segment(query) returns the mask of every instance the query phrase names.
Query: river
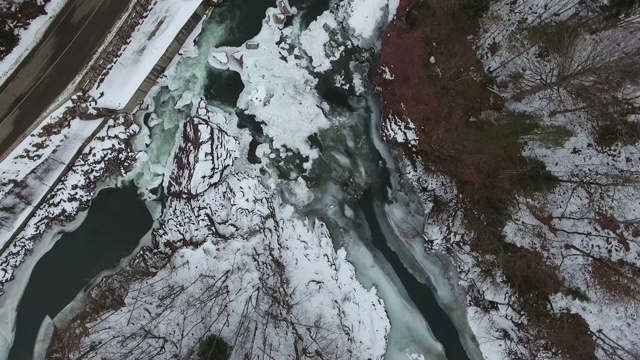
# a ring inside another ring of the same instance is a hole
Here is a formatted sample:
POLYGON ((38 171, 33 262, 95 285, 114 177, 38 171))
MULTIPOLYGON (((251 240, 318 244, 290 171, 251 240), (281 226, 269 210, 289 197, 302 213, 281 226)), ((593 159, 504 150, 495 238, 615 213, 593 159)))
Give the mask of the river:
MULTIPOLYGON (((176 130, 186 111, 173 109, 164 99, 180 99, 180 92, 201 93, 209 103, 235 113, 238 117, 238 128, 248 128, 252 138, 246 157, 249 163, 276 168, 273 172, 265 171, 264 174, 273 174, 285 181, 301 176, 316 197, 314 201, 298 209, 299 215, 322 220, 327 225, 336 247, 357 248, 361 244, 376 257, 377 266, 384 268, 396 289, 387 291, 388 311, 393 318, 387 357, 391 359, 400 358, 405 351, 411 348, 432 358, 468 359, 457 328, 439 304, 431 288, 423 278, 419 282, 405 267, 401 259, 388 245, 392 231, 381 231, 390 227, 385 218, 374 213, 374 202, 383 203, 388 202, 389 171, 396 171, 393 166, 387 166, 371 138, 372 131, 379 132, 377 122, 371 120, 372 108, 379 105, 370 99, 372 87, 360 94, 336 86, 332 80, 337 74, 343 74, 348 79, 358 76, 366 79, 376 53, 368 49, 349 48, 328 72, 314 74, 318 79, 317 92, 329 105, 324 115, 341 125, 320 131, 309 138, 310 144, 319 150, 321 156, 315 160, 310 170, 305 171, 303 164, 307 159, 294 150, 284 156, 272 145, 273 139, 264 134, 264 123, 236 108, 235 104, 244 88, 241 77, 232 70, 214 70, 207 64, 207 55, 212 48, 224 46, 239 46, 256 35, 267 7, 273 5, 261 0, 229 0, 212 13, 197 41, 200 52, 195 58, 185 59, 176 71, 181 87, 175 90, 162 89, 155 99, 155 115, 164 120, 164 132, 167 125, 173 123, 176 130), (261 159, 255 152, 260 145, 270 147, 271 158, 261 159), (408 319, 401 312, 421 314, 422 319, 408 319)), ((286 26, 297 26, 302 30, 337 1, 293 0, 289 3, 299 9, 297 15, 286 22, 286 26)), ((163 134, 152 135, 151 156, 159 164, 166 163, 168 152, 160 149, 170 149, 174 146, 163 134), (158 159, 154 154, 162 154, 163 159, 158 159)), ((378 278, 365 282, 380 289, 388 287, 378 278)), ((366 272, 369 265, 360 265, 354 261, 357 271, 366 272)), ((287 202, 288 187, 283 185, 282 195, 287 202)), ((149 182, 148 178, 138 177, 140 185, 149 182)))
POLYGON ((12 360, 22 360, 30 358, 39 328, 46 316, 53 318, 74 299, 81 290, 86 286, 103 270, 110 269, 117 265, 121 258, 129 254, 136 248, 141 237, 150 229, 152 220, 143 201, 139 200, 134 186, 126 186, 122 189, 114 188, 101 190, 92 202, 87 216, 79 228, 72 232, 64 234, 48 252, 37 262, 18 307, 15 340, 8 358, 12 360))
MULTIPOLYGON (((366 286, 376 286, 386 305, 391 324, 387 359, 400 359, 408 349, 434 359, 469 359, 453 321, 442 308, 430 286, 413 275, 389 244, 395 243, 385 218, 375 211, 376 207, 389 201, 389 173, 394 167, 386 163, 374 145, 371 136, 372 131, 379 131, 371 117, 375 103, 370 100, 371 84, 363 94, 337 87, 330 79, 341 72, 349 79, 357 75, 366 78, 375 55, 371 50, 349 49, 325 74, 314 74, 319 80, 316 90, 328 104, 324 114, 330 119, 342 119, 329 128, 318 132, 308 139, 321 155, 307 171, 302 165, 307 159, 294 151, 284 158, 261 159, 255 150, 262 145, 269 146, 272 140, 263 132, 263 125, 253 117, 233 108, 244 87, 241 78, 235 72, 214 70, 207 63, 208 51, 217 46, 239 46, 259 32, 266 8, 274 4, 261 0, 229 0, 212 13, 197 41, 200 51, 197 56, 183 59, 175 73, 184 80, 178 89, 162 89, 156 96, 153 118, 164 120, 163 125, 153 127, 149 134, 152 140, 146 149, 155 168, 137 172, 133 180, 152 198, 164 173, 158 165, 167 164, 186 111, 173 108, 181 92, 201 93, 208 102, 237 113, 239 119, 237 128, 248 128, 253 139, 246 155, 250 164, 259 164, 264 160, 277 169, 279 179, 288 179, 300 175, 316 197, 313 201, 297 209, 299 215, 324 221, 331 234, 336 248, 362 249, 374 259, 375 267, 383 270, 384 276, 373 276, 372 264, 359 263, 358 255, 351 254, 358 278, 366 286)), ((16 338, 10 359, 27 359, 44 316, 54 317, 101 271, 115 266, 121 257, 131 252, 151 226, 151 219, 142 201, 136 195, 134 186, 122 190, 110 189, 101 191, 93 202, 86 220, 76 231, 64 235, 52 249, 37 264, 18 310, 16 338)), ((305 28, 335 1, 291 0, 291 4, 302 9, 295 25, 305 28)), ((287 201, 286 188, 282 197, 287 201)), ((294 26, 290 19, 286 25, 294 26)))
MULTIPOLYGON (((353 94, 331 86, 325 81, 321 81, 320 85, 325 87, 321 93, 326 101, 331 103, 336 114, 348 114, 352 121, 348 124, 320 133, 319 140, 322 157, 317 160, 310 176, 317 185, 316 192, 316 201, 303 210, 305 214, 318 217, 328 225, 337 246, 348 246, 348 241, 359 241, 372 252, 381 255, 376 260, 381 266, 392 269, 392 277, 399 280, 397 291, 405 294, 405 300, 413 303, 428 325, 435 339, 442 345, 446 359, 469 359, 460 339, 458 331, 447 314, 440 306, 431 287, 416 279, 389 245, 394 235, 393 231, 382 231, 391 228, 386 217, 376 213, 375 206, 388 203, 391 185, 389 171, 394 171, 385 162, 374 145, 370 136, 372 126, 377 132, 377 122, 371 122, 371 106, 376 106, 353 94), (333 211, 329 209, 342 209, 342 211, 333 211), (358 229, 353 231, 346 229, 358 229)), ((417 336, 413 339, 419 350, 436 358, 442 357, 442 353, 421 344, 422 340, 417 336)), ((406 346, 412 342, 398 337, 411 337, 416 335, 406 332, 390 336, 399 342, 398 347, 406 346)), ((384 299, 390 305, 396 301, 384 299)), ((388 354, 391 358, 395 358, 395 354, 388 354)), ((390 339, 390 346, 396 345, 390 339)), ((397 238, 391 243, 398 243, 397 238)))

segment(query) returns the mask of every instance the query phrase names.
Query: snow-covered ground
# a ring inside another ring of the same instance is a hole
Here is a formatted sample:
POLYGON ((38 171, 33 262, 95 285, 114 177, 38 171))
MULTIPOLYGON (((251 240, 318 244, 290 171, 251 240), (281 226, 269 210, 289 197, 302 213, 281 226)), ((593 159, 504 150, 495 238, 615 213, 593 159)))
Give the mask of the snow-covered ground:
MULTIPOLYGON (((579 101, 567 94, 553 95, 543 91, 523 99, 512 100, 508 105, 511 109, 537 114, 543 123, 568 128, 571 134, 563 143, 551 147, 536 141, 528 141, 523 154, 543 161, 547 169, 563 181, 550 193, 528 198, 520 197, 512 219, 503 230, 506 241, 541 253, 546 264, 558 270, 566 290, 551 296, 551 304, 556 314, 567 312, 580 315, 587 323, 596 344, 596 355, 602 359, 611 357, 630 358, 640 356, 640 323, 638 316, 640 300, 632 294, 637 294, 637 270, 640 265, 640 242, 638 238, 638 220, 640 216, 640 189, 637 176, 640 166, 640 150, 637 144, 615 144, 605 147, 595 142, 593 114, 577 111, 554 114, 554 110, 565 110, 568 101, 576 101, 573 106, 580 107, 579 101)), ((535 54, 539 49, 535 44, 529 45, 518 24, 552 24, 570 17, 580 10, 580 6, 572 2, 522 1, 516 6, 508 6, 501 1, 493 5, 479 40, 479 52, 485 59, 485 67, 497 69, 495 75, 500 79, 508 79, 518 72, 523 75, 520 83, 513 83, 505 93, 535 86, 537 77, 553 70, 553 60, 535 54), (492 42, 499 50, 492 55, 487 48, 492 42)), ((578 41, 575 49, 566 53, 574 58, 570 66, 587 66, 601 55, 614 61, 617 48, 598 45, 615 38, 623 48, 634 43, 635 39, 625 39, 628 29, 595 32, 578 41)), ((551 75, 546 81, 555 81, 551 75)))
MULTIPOLYGON (((638 226, 640 197, 637 175, 640 169, 640 150, 637 144, 600 145, 595 141, 593 116, 579 111, 553 112, 566 109, 568 94, 553 89, 506 102, 509 110, 534 114, 543 125, 567 128, 569 136, 558 144, 545 144, 533 137, 521 139, 525 145, 523 155, 543 161, 549 171, 561 180, 551 193, 517 197, 512 217, 502 231, 507 242, 542 254, 538 272, 553 268, 559 274, 560 290, 550 296, 549 310, 558 322, 564 314, 580 315, 588 326, 598 358, 636 359, 640 354, 640 330, 637 273, 640 262, 640 247, 638 226)), ((468 309, 467 316, 485 359, 512 357, 536 358, 558 358, 547 350, 532 354, 540 343, 539 335, 531 332, 530 320, 518 303, 518 294, 511 288, 499 268, 490 277, 478 266, 483 259, 468 246, 472 235, 465 230, 462 210, 456 207, 458 196, 454 182, 432 170, 421 165, 422 161, 395 152, 396 158, 404 159, 402 178, 421 195, 419 200, 423 222, 418 228, 426 249, 446 253, 459 272, 459 283, 467 293, 468 309), (434 216, 434 197, 453 205, 444 219, 434 216)), ((493 89, 508 99, 514 93, 533 87, 541 74, 549 73, 546 81, 553 82, 553 69, 541 48, 527 42, 525 27, 566 20, 579 10, 578 1, 521 1, 493 1, 488 14, 482 19, 483 29, 475 40, 479 57, 487 70, 502 85, 493 89)), ((386 139, 411 146, 417 134, 409 122, 390 118, 382 130, 386 139)), ((591 50, 593 58, 601 54, 593 44, 603 44, 612 38, 628 40, 613 33, 591 34, 577 44, 591 50)), ((566 53, 576 57, 567 66, 581 66, 591 60, 577 47, 566 53)), ((576 109, 585 104, 571 103, 576 109)))
POLYGON ((157 1, 141 25, 133 33, 128 44, 111 69, 109 75, 89 93, 98 100, 98 106, 115 109, 121 109, 127 104, 154 66, 162 56, 180 30, 202 2, 202 0, 184 0, 180 1, 157 1))
POLYGON ((357 45, 363 47, 371 47, 377 42, 379 37, 384 30, 386 26, 393 18, 399 5, 399 0, 376 0, 372 1, 362 0, 352 0, 344 3, 342 12, 338 19, 344 22, 349 29, 357 45))
MULTIPOLYGON (((168 201, 153 237, 155 262, 167 253, 167 259, 153 277, 130 283, 123 307, 98 318, 89 325, 90 332, 78 349, 82 352, 96 343, 106 344, 96 352, 102 356, 118 357, 127 352, 141 359, 156 356, 165 350, 180 357, 191 354, 208 334, 214 334, 233 346, 235 354, 251 354, 256 358, 266 349, 277 359, 319 352, 342 358, 353 354, 379 359, 384 352, 389 324, 382 303, 375 295, 375 290, 366 290, 356 282, 353 267, 345 260, 345 251, 335 252, 326 228, 320 223, 313 223, 292 217, 293 208, 279 200, 276 182, 264 182, 259 175, 236 171, 231 164, 240 155, 238 141, 245 137, 235 126, 234 115, 207 105, 200 99, 193 116, 186 121, 178 148, 171 162, 169 177, 165 179, 168 201), (175 289, 172 302, 162 301, 168 289, 175 289), (188 333, 175 330, 189 326, 188 333), (154 337, 145 336, 153 328, 154 337)), ((116 275, 120 282, 130 282, 126 272, 116 275)), ((89 297, 106 290, 99 287, 89 297)), ((115 279, 109 279, 102 284, 109 284, 115 279)))
MULTIPOLYGON (((0 194, 2 207, 0 237, 3 252, 0 256, 0 287, 2 307, 0 314, 0 355, 7 353, 12 338, 15 310, 32 268, 40 257, 56 242, 60 231, 88 207, 99 183, 121 175, 132 163, 134 156, 130 151, 129 138, 140 130, 129 114, 106 115, 107 120, 96 116, 92 106, 109 107, 120 107, 126 103, 201 1, 158 1, 144 24, 137 28, 123 55, 105 79, 109 89, 101 88, 105 93, 98 104, 91 96, 85 99, 90 114, 80 116, 92 120, 82 120, 69 114, 78 114, 75 98, 55 110, 0 163, 0 179, 3 185, 0 194), (26 220, 24 228, 16 235, 16 229, 26 220), (38 208, 34 208, 41 200, 45 202, 38 208), (54 183, 62 176, 60 183, 54 183), (12 243, 6 243, 13 236, 12 243)), ((43 35, 37 32, 63 4, 63 0, 54 0, 47 5, 49 15, 38 18, 28 30, 33 37, 43 35)), ((15 50, 12 58, 8 57, 2 62, 3 76, 9 73, 8 59, 18 59, 15 50)), ((28 44, 21 40, 20 45, 28 44)))
MULTIPOLYGON (((69 119, 65 112, 71 111, 72 105, 70 100, 57 109, 40 124, 0 165, 0 178, 3 184, 0 194, 2 198, 2 214, 0 226, 0 246, 6 247, 5 243, 33 210, 33 206, 39 202, 83 144, 103 122, 98 119, 94 120, 69 119)), ((99 101, 98 105, 104 107, 120 107, 125 104, 135 91, 178 32, 200 3, 196 0, 177 3, 169 1, 159 2, 152 10, 143 24, 136 29, 130 43, 107 77, 101 89, 105 94, 99 101)), ((37 29, 41 24, 36 21, 42 21, 62 6, 63 2, 54 0, 47 5, 49 15, 38 18, 29 29, 37 29)), ((2 282, 9 280, 10 276, 4 276, 2 282)), ((96 98, 101 96, 96 90, 96 98)), ((89 107, 97 102, 90 102, 89 107)))
MULTIPOLYGON (((0 165, 0 179, 3 185, 0 193, 2 208, 0 218, 0 247, 4 248, 6 254, 9 239, 34 210, 32 206, 37 205, 83 145, 103 123, 100 119, 84 120, 69 118, 67 113, 75 110, 75 106, 70 100, 50 114, 31 134, 6 157, 0 165)), ((106 78, 99 91, 95 90, 96 99, 100 97, 100 92, 105 91, 104 96, 97 100, 88 102, 88 108, 95 106, 118 109, 125 105, 173 39, 201 2, 191 0, 178 3, 170 1, 159 2, 154 6, 143 24, 136 29, 130 43, 106 78)), ((10 280, 13 269, 3 269, 2 283, 10 280)), ((54 4, 61 6, 62 2, 54 0, 47 5, 47 9, 54 4)))
MULTIPOLYGON (((285 28, 274 20, 281 15, 277 7, 268 9, 260 32, 247 47, 206 48, 225 36, 224 27, 201 34, 198 49, 187 43, 182 50, 184 57, 167 71, 142 105, 151 112, 134 141, 138 151, 134 169, 126 178, 133 179, 146 197, 153 198, 161 184, 166 196, 165 205, 152 208, 156 223, 150 243, 112 276, 107 276, 87 294, 88 307, 71 323, 53 352, 60 358, 73 358, 87 349, 110 359, 128 356, 143 358, 196 355, 198 345, 211 334, 231 345, 236 356, 285 358, 325 356, 331 358, 413 359, 442 358, 442 348, 394 276, 357 238, 345 242, 345 248, 336 250, 327 225, 318 219, 303 216, 297 211, 319 197, 328 214, 336 210, 353 219, 354 213, 346 204, 335 203, 330 185, 326 194, 314 193, 296 170, 290 168, 287 176, 277 176, 278 160, 301 154, 303 168, 309 170, 321 155, 317 147, 311 145, 309 137, 323 131, 348 129, 349 115, 335 113, 316 91, 318 73, 329 72, 349 46, 370 47, 376 44, 383 25, 393 18, 398 1, 345 0, 303 30, 298 24, 285 28), (261 165, 251 164, 246 157, 252 139, 248 130, 238 128, 235 111, 202 100, 208 66, 239 72, 244 86, 236 106, 262 123, 267 143, 261 144, 255 152, 263 161, 261 165), (91 330, 79 339, 73 330, 85 326, 91 330)), ((139 130, 126 115, 108 121, 19 237, 2 266, 11 272, 22 262, 38 238, 45 238, 59 229, 55 226, 73 219, 90 203, 96 184, 135 159, 127 140, 139 130)), ((173 10, 191 14, 194 0, 179 8, 163 3, 154 17, 159 23, 141 26, 119 62, 104 83, 92 92, 100 106, 123 107, 160 55, 139 44, 148 37, 171 33, 182 26, 164 24, 173 10), (148 57, 135 53, 149 50, 148 57)), ((26 279, 8 284, 0 313, 4 347, 9 343, 15 308, 26 279)), ((362 160, 353 160, 345 147, 329 154, 361 179, 368 175, 362 160)), ((362 95, 366 92, 362 73, 333 75, 336 85, 362 95)), ((457 304, 446 277, 436 269, 429 274, 439 294, 457 304)), ((456 197, 444 179, 424 177, 433 189, 456 197)), ((353 134, 344 136, 350 152, 367 148, 353 134)), ((413 144, 416 137, 409 125, 398 138, 413 144)), ((473 334, 464 333, 465 346, 471 346, 473 334)), ((386 131, 397 132, 403 127, 391 126, 386 131)))
MULTIPOLYGON (((87 120, 82 120, 69 115, 75 106, 69 101, 44 120, 36 130, 32 133, 0 163, 0 183, 2 184, 0 192, 0 247, 6 250, 10 238, 33 212, 35 208, 66 169, 67 164, 71 163, 85 141, 90 138, 103 123, 102 118, 87 120)), ((5 283, 9 279, 3 274, 0 278, 0 283, 5 283)), ((9 270, 2 268, 2 273, 9 270)))
MULTIPOLYGON (((311 70, 327 69, 339 45, 329 43, 328 32, 341 30, 335 18, 349 19, 358 4, 347 2, 335 12, 327 12, 317 20, 325 27, 312 24, 306 32, 295 26, 284 28, 274 20, 280 15, 278 8, 268 8, 260 33, 251 40, 251 46, 216 48, 210 45, 223 37, 224 26, 206 28, 199 38, 200 47, 182 51, 186 56, 167 71, 141 107, 150 108, 143 131, 135 142, 142 151, 131 177, 146 197, 153 198, 160 184, 166 195, 164 207, 156 212, 157 226, 152 235, 152 246, 142 250, 125 268, 104 279, 86 295, 90 303, 63 334, 66 343, 54 343, 55 358, 70 358, 87 350, 98 356, 119 358, 126 354, 137 358, 194 356, 203 340, 213 334, 232 348, 232 358, 300 358, 381 359, 386 354, 388 337, 397 343, 389 359, 440 357, 442 350, 413 306, 399 290, 388 269, 383 270, 364 246, 354 243, 346 249, 354 252, 355 269, 343 248, 336 251, 327 226, 318 219, 304 218, 296 211, 314 199, 314 195, 294 170, 279 178, 275 163, 281 155, 302 154, 307 169, 320 154, 307 140, 311 134, 350 123, 348 119, 328 116, 329 107, 314 89, 318 81, 311 70), (249 131, 239 128, 235 110, 215 106, 202 99, 208 65, 239 72, 244 86, 236 105, 263 125, 264 136, 271 139, 257 151, 263 162, 259 165, 250 163, 246 156, 252 139, 249 131), (97 312, 95 308, 107 293, 119 298, 97 312), (77 326, 89 329, 82 339, 73 335, 77 326), (377 288, 389 303, 380 301, 377 288)), ((381 24, 389 17, 386 0, 375 15, 381 24)), ((354 35, 373 44, 377 29, 354 35)), ((361 77, 355 77, 353 86, 362 91, 361 77)), ((366 176, 363 169, 359 169, 358 176, 366 176)), ((356 140, 350 146, 358 148, 356 140)))
POLYGON ((47 30, 51 22, 59 12, 68 0, 51 0, 45 7, 46 14, 40 16, 33 20, 27 28, 18 30, 18 34, 20 39, 16 47, 5 57, 0 62, 0 86, 9 77, 24 58, 34 47, 39 40, 47 34, 47 30))
MULTIPOLYGON (((36 262, 56 241, 62 228, 77 218, 80 213, 87 209, 95 194, 97 184, 114 176, 120 176, 133 160, 134 156, 126 141, 139 129, 130 116, 122 115, 106 121, 97 134, 88 144, 70 169, 47 197, 43 205, 37 209, 24 228, 4 252, 0 260, 4 293, 0 299, 0 356, 7 354, 13 337, 13 329, 18 303, 28 281, 28 277, 36 262), (16 274, 17 267, 21 270, 16 274)), ((82 143, 82 140, 75 140, 74 144, 82 143)))

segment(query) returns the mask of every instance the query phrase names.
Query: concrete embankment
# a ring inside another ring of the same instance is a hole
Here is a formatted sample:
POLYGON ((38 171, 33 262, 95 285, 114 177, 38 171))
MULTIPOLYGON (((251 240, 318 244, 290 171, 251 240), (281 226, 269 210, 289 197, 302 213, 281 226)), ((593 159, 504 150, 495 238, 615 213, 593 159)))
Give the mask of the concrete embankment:
POLYGON ((166 50, 163 56, 157 62, 133 96, 124 108, 124 112, 132 112, 135 108, 144 98, 178 53, 180 49, 185 43, 200 22, 205 16, 208 10, 214 2, 203 1, 193 14, 188 20, 166 50))

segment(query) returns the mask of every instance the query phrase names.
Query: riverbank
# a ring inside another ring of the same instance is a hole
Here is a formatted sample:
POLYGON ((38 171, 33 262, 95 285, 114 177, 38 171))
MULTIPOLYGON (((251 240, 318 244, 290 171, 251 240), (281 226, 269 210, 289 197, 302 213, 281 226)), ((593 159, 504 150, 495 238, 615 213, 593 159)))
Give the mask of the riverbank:
MULTIPOLYGON (((95 136, 111 119, 130 128, 120 135, 126 138, 139 130, 127 116, 115 114, 128 103, 156 64, 163 56, 165 50, 171 46, 183 26, 201 4, 201 0, 193 0, 179 7, 168 1, 158 3, 150 10, 145 10, 142 25, 127 30, 132 34, 128 45, 117 37, 119 46, 116 50, 121 52, 117 58, 108 61, 113 68, 102 74, 101 82, 92 91, 95 96, 80 94, 74 96, 48 116, 9 153, 0 166, 0 180, 4 186, 1 193, 3 206, 0 212, 0 244, 4 263, 13 265, 2 268, 1 285, 10 280, 15 269, 19 264, 15 242, 24 227, 29 227, 28 222, 59 182, 92 140, 100 138, 95 136), (126 88, 114 85, 128 83, 126 88)), ((139 7, 132 3, 132 11, 142 11, 139 7)))
POLYGON ((39 258, 50 248, 64 226, 76 219, 80 213, 87 209, 95 194, 97 184, 125 173, 135 159, 135 155, 132 151, 128 141, 139 129, 129 116, 118 116, 107 121, 99 132, 82 151, 80 156, 69 170, 46 198, 42 206, 37 209, 27 223, 24 229, 7 248, 3 254, 0 265, 3 271, 3 287, 4 292, 0 298, 1 309, 0 322, 2 341, 0 345, 1 353, 7 353, 13 337, 14 325, 18 304, 28 280, 28 276, 39 258), (21 281, 11 281, 15 278, 21 281))
MULTIPOLYGON (((231 1, 215 10, 196 42, 159 82, 146 99, 138 118, 143 128, 135 143, 142 152, 131 176, 146 197, 162 201, 150 246, 143 248, 126 267, 103 279, 87 295, 88 301, 65 329, 59 329, 49 350, 52 357, 67 358, 86 353, 117 358, 125 356, 148 358, 160 355, 184 357, 212 350, 224 358, 231 356, 258 359, 267 348, 272 358, 443 358, 443 349, 431 332, 421 313, 435 308, 417 310, 391 266, 385 261, 371 244, 372 235, 385 242, 385 235, 373 234, 367 224, 378 219, 365 215, 359 202, 384 166, 370 140, 372 105, 369 87, 363 84, 372 50, 359 47, 374 45, 383 25, 395 11, 386 0, 372 13, 369 1, 346 1, 304 22, 286 3, 231 1), (234 92, 221 94, 220 79, 234 92), (79 336, 76 329, 89 329, 79 336)), ((453 339, 445 345, 451 353, 465 353, 453 339)), ((423 284, 412 284, 412 294, 431 290, 423 284)))
POLYGON ((129 170, 137 155, 133 152, 130 141, 140 128, 129 114, 118 114, 115 109, 108 109, 107 105, 124 106, 180 31, 202 1, 192 1, 177 8, 173 3, 167 1, 156 4, 151 10, 144 13, 146 20, 139 26, 128 29, 132 35, 127 44, 120 38, 119 49, 126 49, 117 59, 108 59, 116 67, 105 73, 102 81, 130 84, 125 92, 112 87, 92 96, 85 94, 77 95, 52 113, 5 158, 0 166, 0 178, 4 184, 2 195, 2 244, 0 290, 0 301, 3 305, 0 317, 1 334, 0 355, 7 353, 12 340, 17 308, 32 269, 58 238, 61 231, 88 208, 99 185, 121 177, 129 170), (135 79, 130 78, 131 71, 137 74, 135 79), (146 61, 134 61, 142 56, 146 61))
POLYGON ((378 69, 373 73, 383 107, 382 129, 385 140, 397 148, 391 153, 402 166, 404 184, 419 192, 424 222, 415 229, 404 229, 423 238, 421 247, 432 253, 445 253, 460 275, 458 282, 466 290, 467 316, 485 357, 534 357, 543 352, 559 358, 632 357, 638 326, 625 322, 637 301, 637 283, 617 282, 619 277, 630 279, 637 274, 636 235, 630 234, 638 210, 631 199, 637 199, 637 180, 626 176, 636 168, 640 158, 631 142, 605 143, 589 114, 574 112, 592 106, 559 108, 567 93, 534 93, 543 86, 514 95, 536 81, 543 69, 553 69, 553 58, 545 50, 563 52, 553 45, 558 29, 544 32, 539 29, 569 26, 562 23, 581 7, 548 3, 461 1, 457 6, 425 0, 402 2, 395 22, 386 29, 378 69), (608 281, 616 282, 625 291, 613 291, 608 281), (610 280, 603 279, 602 268, 609 268, 610 280), (600 179, 591 183, 584 179, 593 177, 600 179), (611 184, 607 191, 600 186, 604 183, 611 184), (612 319, 616 326, 609 326, 606 319, 612 319), (624 164, 620 162, 623 152, 627 156, 624 164), (528 269, 534 267, 539 270, 533 275, 528 269), (616 195, 624 191, 625 199, 616 195))
MULTIPOLYGON (((412 245, 408 246, 408 253, 417 252, 409 248, 422 242, 425 249, 436 260, 439 254, 447 254, 460 276, 461 290, 449 290, 449 285, 439 284, 442 293, 463 291, 463 296, 455 295, 469 308, 466 315, 485 357, 500 356, 501 351, 493 338, 491 327, 475 314, 478 298, 469 287, 477 273, 478 260, 469 250, 469 237, 465 233, 465 200, 481 192, 490 171, 488 164, 478 161, 478 155, 468 146, 470 141, 484 141, 479 139, 465 139, 461 132, 469 121, 489 109, 500 109, 502 101, 487 89, 483 79, 482 63, 478 60, 469 38, 479 30, 479 20, 467 18, 455 5, 429 1, 401 1, 395 20, 387 28, 382 38, 382 50, 373 77, 381 103, 381 125, 382 139, 393 147, 391 153, 400 170, 399 184, 420 195, 418 201, 409 201, 400 205, 409 208, 418 207, 417 214, 425 218, 414 230, 399 222, 394 225, 412 245)), ((446 275, 447 261, 437 270, 429 272, 432 281, 438 285, 437 273, 454 281, 458 276, 446 275)), ((423 255, 418 251, 415 255, 418 263, 423 255)))
POLYGON ((86 217, 80 226, 72 232, 63 234, 50 250, 38 261, 29 277, 29 282, 21 298, 17 311, 15 340, 8 358, 9 360, 31 359, 38 330, 46 317, 53 318, 69 304, 87 285, 87 279, 92 279, 105 269, 109 269, 117 265, 121 258, 126 256, 138 246, 138 242, 151 226, 151 220, 144 202, 138 198, 136 188, 128 184, 121 189, 105 189, 99 192, 92 201, 86 217))

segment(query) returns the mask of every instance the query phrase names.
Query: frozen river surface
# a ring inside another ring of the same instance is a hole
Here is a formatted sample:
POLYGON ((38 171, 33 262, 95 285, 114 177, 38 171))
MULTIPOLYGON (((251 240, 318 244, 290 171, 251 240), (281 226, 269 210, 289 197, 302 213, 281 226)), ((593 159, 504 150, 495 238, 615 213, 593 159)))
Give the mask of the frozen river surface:
MULTIPOLYGON (((375 11, 361 1, 330 2, 307 0, 289 1, 299 11, 279 25, 273 25, 279 10, 266 0, 230 0, 215 9, 204 24, 193 48, 183 49, 184 57, 171 69, 149 98, 150 110, 137 115, 145 128, 136 145, 144 155, 129 178, 145 199, 152 202, 153 216, 162 226, 158 236, 181 237, 191 231, 195 239, 204 228, 191 229, 191 220, 170 214, 184 212, 182 203, 204 211, 197 199, 223 212, 225 204, 253 203, 252 211, 242 209, 242 216, 251 219, 263 213, 262 202, 273 213, 261 218, 267 229, 272 218, 281 218, 279 227, 306 225, 310 232, 304 236, 329 236, 335 252, 345 249, 360 284, 384 301, 384 311, 368 310, 388 319, 389 327, 374 320, 363 336, 375 339, 374 332, 388 331, 385 359, 457 359, 478 357, 463 316, 444 311, 425 271, 408 251, 393 252, 404 247, 389 223, 386 204, 397 203, 396 194, 404 194, 394 178, 397 170, 380 139, 378 105, 367 77, 375 61, 377 38, 395 10, 393 1, 373 1, 381 8, 375 11), (212 190, 208 182, 230 187, 243 198, 227 199, 229 191, 206 200, 212 190), (202 158, 190 159, 201 143, 212 148, 202 158), (275 205, 265 199, 270 188, 283 205, 275 205), (184 177, 194 176, 188 185, 183 184, 184 177), (243 45, 252 38, 251 46, 243 45)), ((45 315, 54 317, 99 271, 113 267, 121 256, 132 251, 152 224, 143 202, 134 196, 135 188, 103 190, 94 201, 83 226, 64 236, 37 265, 19 309, 13 359, 23 358, 27 352, 45 315), (78 262, 69 261, 81 254, 100 255, 81 257, 78 262), (41 303, 48 306, 33 311, 41 303), (56 298, 46 295, 55 292, 56 298)), ((217 237, 232 239, 257 224, 234 217, 212 226, 217 237)), ((122 325, 121 333, 128 331, 131 321, 121 324, 105 315, 110 332, 122 325)), ((406 208, 406 218, 420 217, 406 208)), ((217 264, 207 264, 215 274, 217 264)), ((369 345, 374 354, 378 345, 369 345)), ((286 231, 276 227, 268 231, 286 231)))

